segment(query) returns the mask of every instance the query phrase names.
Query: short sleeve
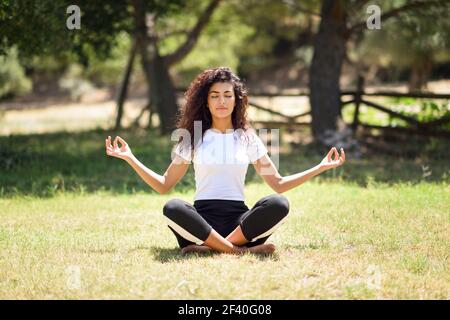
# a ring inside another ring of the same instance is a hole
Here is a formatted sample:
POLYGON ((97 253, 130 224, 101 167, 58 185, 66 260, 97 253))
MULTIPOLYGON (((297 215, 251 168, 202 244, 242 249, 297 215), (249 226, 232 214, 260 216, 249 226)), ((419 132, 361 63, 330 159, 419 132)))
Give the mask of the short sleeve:
MULTIPOLYGON (((173 154, 175 154, 179 156, 185 160, 191 162, 192 160, 191 146, 182 145, 181 143, 177 143, 173 150, 173 154)), ((175 156, 172 156, 172 160, 174 157, 175 156)))
POLYGON ((268 153, 268 151, 262 140, 253 132, 251 132, 249 136, 249 140, 247 150, 247 154, 249 159, 252 163, 255 162, 266 154, 268 153))

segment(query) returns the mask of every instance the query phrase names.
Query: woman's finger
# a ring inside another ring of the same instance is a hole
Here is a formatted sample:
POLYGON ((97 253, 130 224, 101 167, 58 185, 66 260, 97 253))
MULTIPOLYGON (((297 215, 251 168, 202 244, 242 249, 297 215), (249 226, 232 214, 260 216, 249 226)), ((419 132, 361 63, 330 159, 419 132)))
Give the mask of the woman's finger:
POLYGON ((126 146, 127 145, 126 141, 119 136, 117 136, 117 138, 120 142, 122 145, 126 146))
POLYGON ((105 145, 106 151, 112 151, 112 147, 108 145, 108 141, 106 139, 105 141, 105 145))
POLYGON ((342 163, 344 163, 346 159, 345 157, 345 153, 343 148, 341 148, 341 153, 342 163))
POLYGON ((114 140, 114 149, 117 149, 118 147, 117 140, 117 136, 114 140))
POLYGON ((106 150, 108 150, 112 151, 112 148, 111 143, 109 139, 105 139, 105 144, 106 150))
POLYGON ((326 156, 329 163, 331 161, 331 157, 333 150, 333 148, 331 148, 327 154, 327 156, 326 156))
POLYGON ((339 159, 339 155, 337 150, 338 149, 334 147, 334 157, 335 159, 333 160, 338 161, 339 159))

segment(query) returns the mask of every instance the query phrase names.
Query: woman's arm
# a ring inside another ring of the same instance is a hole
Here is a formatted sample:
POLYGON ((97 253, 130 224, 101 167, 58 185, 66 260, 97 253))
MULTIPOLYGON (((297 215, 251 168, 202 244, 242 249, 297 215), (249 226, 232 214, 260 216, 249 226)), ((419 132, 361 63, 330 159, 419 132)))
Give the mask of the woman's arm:
POLYGON ((326 157, 317 165, 312 168, 302 172, 283 177, 280 174, 270 158, 267 154, 263 157, 257 160, 254 164, 255 169, 267 184, 277 193, 282 193, 298 186, 315 176, 329 169, 338 167, 345 162, 345 152, 341 147, 341 156, 338 155, 337 149, 333 147, 328 153, 326 157), (332 154, 336 157, 333 161, 332 154))
POLYGON ((114 141, 114 147, 111 143, 111 137, 105 140, 107 155, 116 157, 125 160, 147 184, 159 193, 163 194, 168 192, 178 183, 188 170, 189 162, 185 161, 177 155, 176 157, 169 166, 163 176, 160 175, 148 168, 137 159, 132 153, 127 143, 121 137, 116 137, 114 141), (120 142, 122 146, 118 147, 118 142, 120 142))

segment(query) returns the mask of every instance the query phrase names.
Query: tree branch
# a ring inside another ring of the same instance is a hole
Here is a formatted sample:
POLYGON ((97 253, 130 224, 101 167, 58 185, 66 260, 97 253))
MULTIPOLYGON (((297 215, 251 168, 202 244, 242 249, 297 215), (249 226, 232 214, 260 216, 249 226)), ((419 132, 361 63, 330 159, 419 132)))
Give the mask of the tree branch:
MULTIPOLYGON (((413 1, 397 8, 391 10, 381 15, 381 21, 385 22, 387 19, 399 16, 399 15, 408 11, 412 11, 435 5, 445 4, 448 0, 416 0, 418 1, 413 1)), ((366 21, 356 23, 349 28, 349 33, 358 32, 366 26, 366 21)))
POLYGON ((196 25, 190 32, 184 44, 181 45, 175 52, 164 57, 165 62, 167 66, 169 66, 179 61, 185 57, 192 49, 196 43, 198 39, 200 33, 209 21, 214 11, 218 5, 221 0, 212 0, 209 5, 203 13, 198 20, 196 25))

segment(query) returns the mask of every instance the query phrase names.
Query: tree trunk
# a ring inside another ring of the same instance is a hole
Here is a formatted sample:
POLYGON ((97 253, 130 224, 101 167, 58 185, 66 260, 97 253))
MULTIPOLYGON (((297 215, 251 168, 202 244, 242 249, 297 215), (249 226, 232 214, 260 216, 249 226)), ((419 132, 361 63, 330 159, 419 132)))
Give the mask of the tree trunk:
POLYGON ((408 88, 410 93, 420 91, 425 88, 431 73, 433 63, 429 56, 425 56, 422 60, 417 62, 413 64, 411 72, 409 79, 409 83, 408 88))
POLYGON ((127 93, 132 70, 137 49, 135 40, 134 40, 131 48, 129 57, 124 75, 121 84, 117 100, 117 106, 116 119, 115 128, 116 130, 121 128, 121 122, 123 114, 123 106, 127 96, 127 93))
POLYGON ((153 109, 156 109, 160 120, 160 126, 161 134, 166 134, 173 130, 175 126, 175 117, 178 111, 178 107, 176 99, 176 92, 169 74, 169 71, 163 59, 159 54, 155 42, 151 42, 147 47, 142 49, 141 55, 146 55, 151 59, 142 59, 144 70, 149 86, 149 100, 153 109))
POLYGON ((160 126, 161 134, 168 134, 174 127, 175 116, 178 110, 176 100, 176 96, 173 84, 170 77, 168 69, 163 59, 158 52, 156 36, 153 28, 154 20, 154 16, 148 15, 149 27, 146 23, 146 14, 141 0, 133 0, 134 12, 134 16, 136 28, 136 40, 140 53, 143 70, 147 81, 148 87, 149 100, 158 114, 160 121, 160 126))
POLYGON ((340 100, 340 85, 339 83, 341 68, 345 55, 347 35, 346 24, 346 14, 343 0, 323 0, 322 2, 320 27, 314 43, 314 53, 309 75, 310 101, 312 113, 312 131, 315 138, 320 140, 321 135, 336 131, 338 121, 341 117, 340 100))

